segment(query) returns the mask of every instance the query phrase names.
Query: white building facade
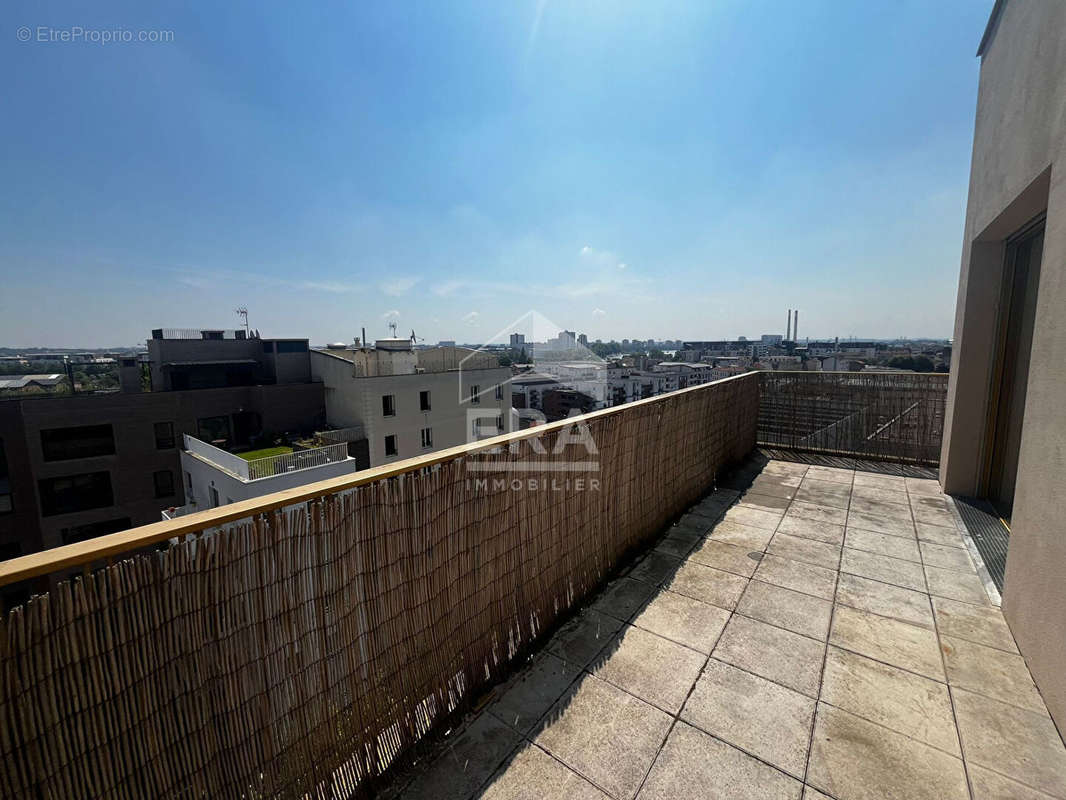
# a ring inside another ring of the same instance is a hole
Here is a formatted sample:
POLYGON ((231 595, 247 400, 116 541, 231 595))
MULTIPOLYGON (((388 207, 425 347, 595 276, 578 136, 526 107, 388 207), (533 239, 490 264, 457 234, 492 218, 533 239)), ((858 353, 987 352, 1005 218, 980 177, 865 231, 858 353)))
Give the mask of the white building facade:
POLYGON ((458 347, 415 349, 407 339, 379 339, 374 347, 355 350, 313 350, 311 354, 313 378, 324 383, 327 422, 337 428, 363 428, 369 449, 369 466, 376 466, 505 432, 511 429, 511 370, 500 366, 497 358, 489 353, 458 347))

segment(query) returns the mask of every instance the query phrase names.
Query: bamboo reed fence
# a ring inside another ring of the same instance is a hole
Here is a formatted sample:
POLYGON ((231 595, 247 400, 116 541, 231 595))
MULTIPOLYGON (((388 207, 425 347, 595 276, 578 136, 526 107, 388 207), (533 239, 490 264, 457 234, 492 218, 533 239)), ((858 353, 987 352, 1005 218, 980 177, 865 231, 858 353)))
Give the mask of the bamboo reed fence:
MULTIPOLYGON (((342 798, 361 794, 421 737, 506 672, 512 659, 597 587, 626 554, 645 543, 713 486, 717 474, 755 446, 759 377, 748 374, 585 416, 594 451, 575 443, 555 451, 572 429, 559 423, 371 472, 379 479, 338 479, 206 514, 200 535, 184 536, 160 551, 143 553, 143 546, 175 531, 193 532, 197 515, 102 538, 92 551, 55 552, 55 569, 115 553, 126 542, 135 553, 109 566, 62 582, 4 616, 0 632, 0 795, 21 798, 342 798)), ((48 552, 7 567, 7 578, 48 572, 48 552)))

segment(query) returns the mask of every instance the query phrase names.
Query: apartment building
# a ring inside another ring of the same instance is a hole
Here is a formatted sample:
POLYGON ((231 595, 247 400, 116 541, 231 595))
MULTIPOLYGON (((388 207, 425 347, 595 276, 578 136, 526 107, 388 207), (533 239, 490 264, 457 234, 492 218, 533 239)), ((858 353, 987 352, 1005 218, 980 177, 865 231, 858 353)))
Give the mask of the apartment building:
POLYGON ((1058 0, 997 0, 978 52, 981 62, 971 173, 957 302, 940 481, 947 493, 988 499, 1009 528, 1002 610, 1060 732, 1066 730, 1066 538, 1063 532, 1063 497, 1066 492, 1066 331, 1061 313, 1066 304, 1066 61, 1066 4, 1058 0))
POLYGON ((460 347, 414 348, 410 339, 378 339, 373 348, 311 350, 312 377, 324 385, 326 417, 331 427, 363 429, 371 467, 511 430, 511 371, 490 353, 460 347))
POLYGON ((235 342, 246 348, 250 342, 233 338, 205 341, 211 351, 169 359, 165 348, 154 349, 154 358, 142 363, 137 358, 123 358, 120 364, 130 391, 55 397, 48 396, 0 400, 0 552, 12 557, 160 520, 161 509, 186 504, 180 457, 183 434, 228 447, 248 446, 263 432, 309 431, 326 424, 323 385, 310 382, 309 354, 304 340, 303 369, 293 365, 273 374, 240 372, 239 381, 270 381, 218 387, 142 391, 141 368, 161 377, 152 379, 152 385, 173 386, 174 365, 160 359, 178 360, 190 386, 209 386, 221 376, 233 381, 219 370, 220 362, 242 360, 228 349, 235 342), (203 373, 194 366, 197 356, 206 360, 203 373))

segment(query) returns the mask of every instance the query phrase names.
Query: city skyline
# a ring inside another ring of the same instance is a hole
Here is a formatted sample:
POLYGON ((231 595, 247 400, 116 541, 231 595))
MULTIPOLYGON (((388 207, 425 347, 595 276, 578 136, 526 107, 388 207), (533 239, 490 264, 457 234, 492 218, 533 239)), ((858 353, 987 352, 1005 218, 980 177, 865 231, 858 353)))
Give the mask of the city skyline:
MULTIPOLYGON (((786 307, 802 308, 804 336, 950 337, 979 64, 972 50, 985 22, 985 4, 959 1, 940 4, 902 3, 890 9, 814 2, 783 10, 779 4, 680 2, 612 14, 594 5, 533 2, 488 9, 476 2, 443 8, 333 7, 312 18, 236 5, 216 10, 208 27, 189 9, 102 3, 76 22, 174 31, 170 42, 99 45, 9 40, 0 49, 3 67, 23 77, 7 91, 13 124, 0 132, 8 188, 0 212, 0 340, 10 346, 108 346, 137 342, 154 325, 234 325, 233 308, 248 305, 254 326, 278 336, 306 336, 321 342, 386 334, 389 319, 429 340, 481 340, 530 307, 596 338, 709 339, 779 332, 786 307)), ((69 26, 70 9, 25 6, 15 15, 28 26, 69 26)))

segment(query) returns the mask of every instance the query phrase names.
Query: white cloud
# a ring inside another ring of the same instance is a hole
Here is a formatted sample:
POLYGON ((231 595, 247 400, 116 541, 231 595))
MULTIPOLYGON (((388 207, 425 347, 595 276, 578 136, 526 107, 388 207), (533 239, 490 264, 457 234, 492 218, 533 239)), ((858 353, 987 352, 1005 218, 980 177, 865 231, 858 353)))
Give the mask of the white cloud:
POLYGON ((620 262, 618 265, 618 269, 620 270, 624 270, 627 268, 627 264, 625 263, 620 262))
POLYGON ((379 287, 382 292, 391 296, 399 296, 404 294, 419 282, 419 277, 398 277, 379 283, 379 287))
POLYGON ((463 316, 461 319, 464 323, 472 327, 477 325, 479 320, 479 312, 475 311, 471 311, 463 316))
POLYGON ((400 316, 400 312, 397 310, 390 310, 382 315, 382 319, 387 321, 392 320, 398 319, 400 316))
POLYGON ((433 293, 442 296, 450 296, 465 285, 463 281, 455 280, 450 280, 433 286, 432 289, 433 293))
POLYGON ((592 312, 593 317, 602 317, 606 316, 606 311, 600 308, 595 308, 592 312))
POLYGON ((582 255, 586 255, 591 252, 591 248, 587 245, 586 245, 582 247, 580 252, 582 255))

